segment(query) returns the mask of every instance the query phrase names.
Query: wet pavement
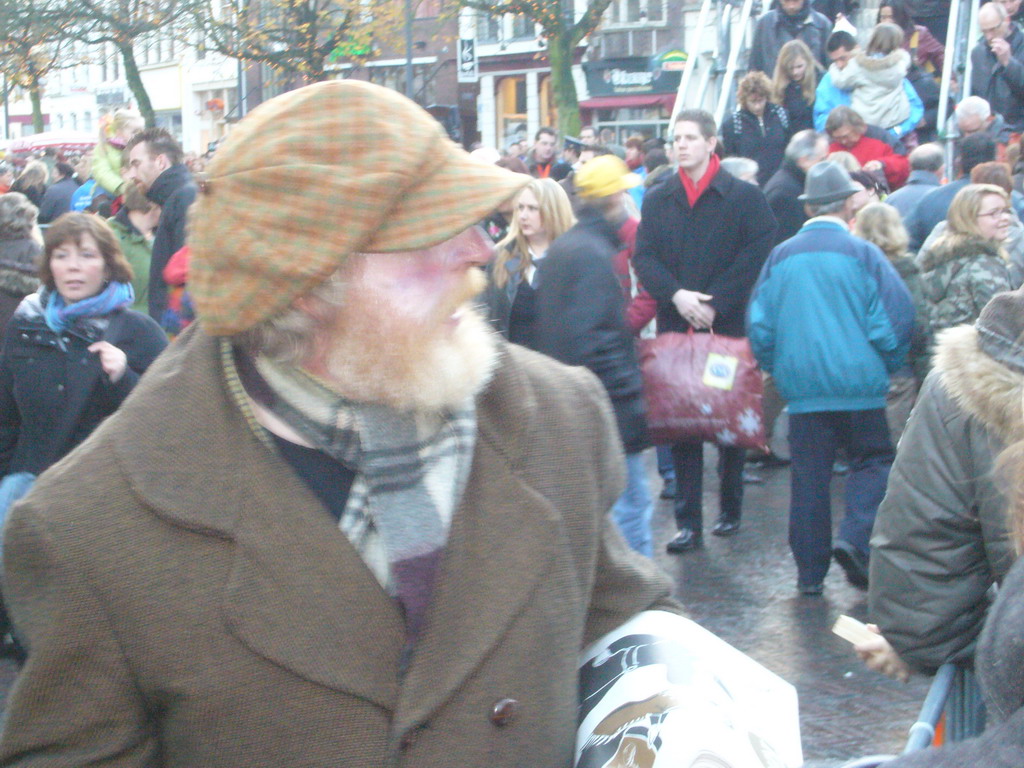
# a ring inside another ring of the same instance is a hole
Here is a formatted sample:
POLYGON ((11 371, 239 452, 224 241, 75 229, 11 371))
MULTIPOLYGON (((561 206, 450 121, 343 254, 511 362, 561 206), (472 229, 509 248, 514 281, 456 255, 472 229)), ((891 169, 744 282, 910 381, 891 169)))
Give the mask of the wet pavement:
MULTIPOLYGON (((801 597, 796 590, 796 571, 787 543, 789 468, 754 470, 765 482, 745 485, 744 515, 741 533, 725 540, 709 535, 718 510, 715 449, 707 447, 705 459, 704 549, 682 555, 665 554, 664 545, 676 531, 670 501, 659 501, 655 512, 654 533, 657 560, 676 581, 678 596, 691 617, 795 686, 799 695, 803 749, 807 768, 835 767, 852 758, 876 754, 900 754, 927 690, 928 681, 918 677, 905 686, 864 668, 847 643, 829 631, 836 617, 844 613, 866 621, 866 593, 847 584, 843 571, 833 562, 822 597, 801 597)), ((833 515, 836 525, 841 518, 843 477, 833 479, 833 515)), ((658 493, 662 484, 651 464, 651 491, 658 493)))
MULTIPOLYGON (((786 541, 789 470, 781 468, 758 471, 765 483, 746 486, 742 531, 735 538, 721 539, 706 534, 705 549, 683 555, 667 555, 663 547, 674 532, 670 501, 658 501, 654 529, 658 561, 677 583, 677 595, 693 618, 797 687, 800 703, 802 741, 807 768, 836 767, 849 759, 877 753, 899 753, 927 690, 927 681, 917 677, 905 686, 864 669, 846 643, 828 631, 837 616, 843 613, 866 619, 866 594, 848 585, 840 568, 834 565, 825 583, 824 596, 815 598, 799 597, 795 589, 796 573, 786 541)), ((705 527, 708 534, 717 512, 717 485, 714 448, 707 448, 705 491, 705 527)), ((16 675, 12 662, 0 660, 0 697, 5 697, 16 675)), ((833 484, 833 505, 837 522, 841 511, 842 477, 836 477, 833 484)), ((661 487, 650 452, 651 491, 657 495, 661 487)))

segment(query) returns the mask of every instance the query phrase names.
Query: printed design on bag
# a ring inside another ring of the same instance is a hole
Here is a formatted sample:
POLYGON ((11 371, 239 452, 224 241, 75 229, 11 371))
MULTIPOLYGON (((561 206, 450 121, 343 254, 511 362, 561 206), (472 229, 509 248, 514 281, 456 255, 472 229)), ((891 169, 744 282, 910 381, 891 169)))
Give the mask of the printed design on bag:
POLYGON ((707 386, 727 391, 731 391, 734 385, 739 361, 737 357, 724 355, 717 353, 708 353, 702 381, 707 386))
POLYGON ((757 434, 761 429, 762 422, 760 414, 748 407, 740 415, 738 422, 738 427, 739 431, 748 436, 757 434))
POLYGON ((730 429, 726 428, 715 434, 717 444, 725 446, 731 446, 735 444, 737 439, 737 434, 730 429))

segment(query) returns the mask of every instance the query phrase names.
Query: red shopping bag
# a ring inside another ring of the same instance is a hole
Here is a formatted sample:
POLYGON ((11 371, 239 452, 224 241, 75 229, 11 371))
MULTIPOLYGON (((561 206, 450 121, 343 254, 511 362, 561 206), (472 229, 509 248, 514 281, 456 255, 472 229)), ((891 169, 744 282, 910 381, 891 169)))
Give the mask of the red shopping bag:
POLYGON ((641 340, 639 350, 647 407, 648 430, 653 443, 667 443, 695 440, 713 442, 719 445, 767 451, 762 405, 763 381, 747 339, 704 333, 696 333, 691 330, 687 333, 664 333, 653 339, 641 340))

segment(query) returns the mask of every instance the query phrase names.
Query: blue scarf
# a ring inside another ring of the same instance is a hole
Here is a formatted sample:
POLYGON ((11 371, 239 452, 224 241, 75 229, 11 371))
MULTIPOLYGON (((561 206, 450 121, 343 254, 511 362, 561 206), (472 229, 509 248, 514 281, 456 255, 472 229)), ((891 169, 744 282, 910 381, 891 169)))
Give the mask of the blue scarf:
POLYGON ((131 305, 135 299, 132 284, 112 281, 99 293, 89 298, 67 305, 57 290, 49 291, 45 299, 45 319, 49 328, 58 334, 81 318, 105 316, 117 309, 131 305))

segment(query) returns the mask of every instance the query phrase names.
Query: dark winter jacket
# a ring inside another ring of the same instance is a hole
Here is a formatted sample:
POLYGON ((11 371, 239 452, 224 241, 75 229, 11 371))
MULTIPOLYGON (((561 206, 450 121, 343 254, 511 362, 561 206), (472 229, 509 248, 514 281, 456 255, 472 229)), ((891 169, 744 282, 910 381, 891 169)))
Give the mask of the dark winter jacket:
POLYGON ((904 221, 909 237, 909 250, 916 252, 922 246, 938 223, 945 220, 950 206, 956 194, 964 187, 971 183, 968 175, 929 191, 921 197, 904 221))
POLYGON ((0 327, 4 327, 25 296, 35 292, 39 288, 38 271, 38 261, 42 252, 42 246, 32 237, 20 237, 12 239, 0 239, 0 327))
POLYGON ((782 162, 791 131, 785 110, 776 104, 768 103, 761 118, 746 109, 737 109, 724 119, 720 130, 725 157, 736 156, 750 158, 757 161, 759 168, 757 178, 759 185, 763 186, 777 170, 782 162))
POLYGON ((964 323, 973 323, 991 298, 998 293, 1019 288, 1019 277, 999 243, 975 236, 959 236, 947 233, 927 250, 922 249, 916 261, 921 270, 926 297, 930 306, 932 333, 964 323))
POLYGON ((624 448, 627 453, 636 453, 647 447, 642 380, 632 334, 626 325, 624 296, 613 266, 613 259, 621 248, 616 227, 594 208, 583 207, 575 226, 553 242, 538 269, 536 294, 537 304, 536 349, 566 364, 585 366, 598 376, 611 399, 624 448))
POLYGON ((185 245, 187 210, 196 198, 197 188, 187 167, 183 164, 177 164, 164 171, 154 182, 147 192, 147 197, 162 208, 159 224, 155 232, 150 269, 149 292, 149 315, 160 323, 167 308, 168 296, 167 286, 163 279, 163 270, 170 258, 185 245))
POLYGON ((1010 24, 1011 32, 1006 38, 1011 48, 1011 55, 1008 64, 1004 67, 999 64, 986 41, 982 39, 971 52, 971 93, 980 96, 988 101, 993 112, 1001 114, 1013 131, 1024 130, 1024 35, 1016 24, 1010 24))
POLYGON ((78 183, 72 178, 64 178, 50 186, 45 192, 39 205, 38 222, 42 224, 48 224, 64 213, 71 211, 71 203, 72 197, 79 187, 78 183))
POLYGON ((797 198, 804 193, 805 173, 793 162, 784 159, 782 164, 764 187, 764 193, 768 203, 778 222, 773 245, 783 242, 797 233, 807 219, 803 203, 797 198))
POLYGON ((791 134, 796 133, 802 130, 814 128, 813 109, 813 102, 808 102, 805 97, 800 83, 791 81, 787 85, 783 93, 781 105, 787 114, 791 134))
POLYGON ((0 477, 16 472, 40 473, 84 440, 109 415, 114 412, 131 391, 141 376, 167 344, 166 336, 154 322, 145 316, 128 310, 119 310, 107 316, 80 320, 60 335, 52 331, 45 322, 41 294, 32 294, 24 299, 7 326, 0 359, 0 477), (128 367, 117 383, 112 384, 102 370, 98 355, 87 350, 88 345, 100 340, 106 340, 126 353, 128 367))
POLYGON ((657 327, 659 332, 677 331, 686 332, 691 326, 679 313, 671 300, 679 289, 702 292, 713 296, 709 303, 716 310, 712 331, 728 336, 739 337, 745 336, 745 311, 752 287, 773 243, 777 223, 761 190, 720 169, 692 209, 677 171, 646 191, 635 250, 634 267, 641 284, 657 301, 657 327))
POLYGON ((939 336, 933 369, 923 385, 891 469, 886 496, 878 510, 871 543, 870 616, 906 663, 926 673, 951 660, 970 659, 988 607, 987 593, 991 585, 1003 579, 1015 557, 1007 535, 1007 505, 995 472, 995 460, 1005 446, 1024 439, 1021 402, 1024 391, 1024 349, 1021 345, 1024 312, 1015 318, 1019 332, 1006 334, 981 323, 948 329, 939 336))
POLYGON ((765 264, 751 299, 749 313, 749 341, 761 367, 771 374, 791 413, 883 409, 891 375, 905 363, 914 327, 914 307, 905 284, 877 246, 852 235, 841 221, 830 216, 810 219, 797 235, 775 248, 765 264))
POLYGON ((815 57, 825 68, 830 64, 825 50, 825 44, 832 31, 832 24, 825 15, 811 9, 809 3, 805 2, 804 8, 793 16, 788 16, 780 9, 770 11, 759 18, 756 25, 749 58, 749 71, 761 71, 771 77, 774 72, 777 56, 783 45, 793 39, 799 39, 806 43, 815 57))
MULTIPOLYGON (((917 66, 911 66, 908 71, 906 79, 910 82, 922 103, 924 111, 920 122, 916 128, 918 144, 935 141, 937 137, 937 129, 938 111, 940 100, 940 88, 933 76, 917 66)), ((952 114, 954 103, 950 98, 947 114, 952 114)))
POLYGON ((888 196, 885 201, 899 212, 902 219, 906 221, 920 200, 932 190, 940 186, 940 179, 932 171, 912 170, 905 185, 888 196))

